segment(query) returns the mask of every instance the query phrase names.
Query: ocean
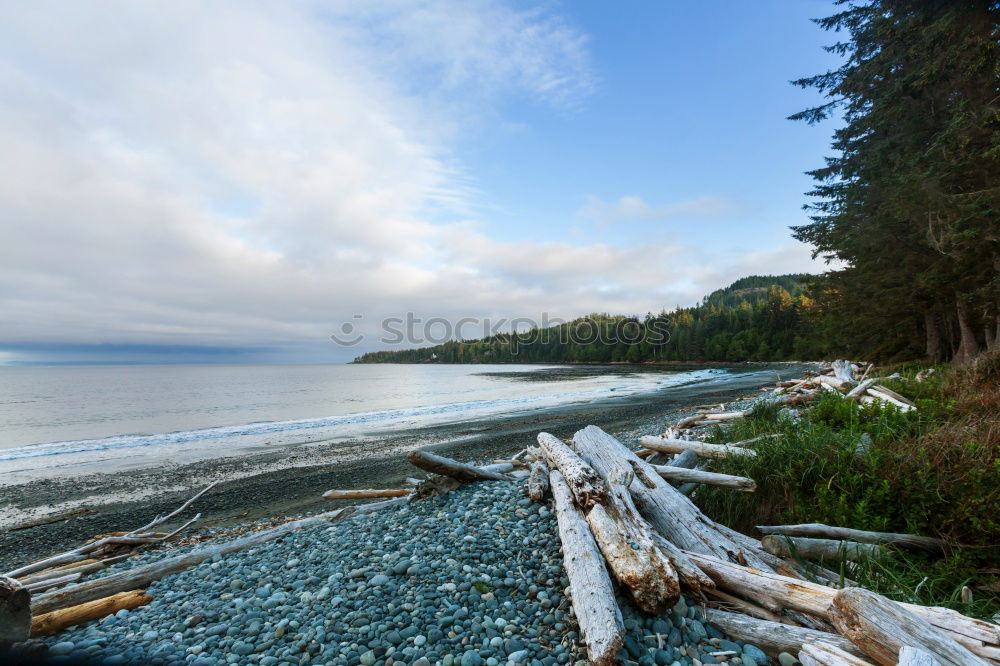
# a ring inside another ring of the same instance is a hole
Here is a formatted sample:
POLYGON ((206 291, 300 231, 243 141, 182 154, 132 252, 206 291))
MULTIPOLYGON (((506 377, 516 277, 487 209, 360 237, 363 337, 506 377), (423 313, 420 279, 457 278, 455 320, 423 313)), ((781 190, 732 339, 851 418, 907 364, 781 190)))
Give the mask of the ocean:
POLYGON ((369 437, 410 428, 504 416, 653 392, 700 382, 724 382, 735 377, 768 372, 760 368, 682 370, 641 366, 433 365, 385 365, 218 365, 0 367, 0 479, 76 470, 103 471, 231 456, 283 446, 369 437))

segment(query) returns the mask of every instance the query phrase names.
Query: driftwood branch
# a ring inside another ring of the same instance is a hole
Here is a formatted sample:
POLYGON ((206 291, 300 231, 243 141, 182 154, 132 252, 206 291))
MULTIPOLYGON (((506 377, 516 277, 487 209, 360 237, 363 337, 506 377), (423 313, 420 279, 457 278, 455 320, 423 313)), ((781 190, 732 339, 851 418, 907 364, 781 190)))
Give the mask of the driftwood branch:
POLYGON ((489 480, 512 481, 511 477, 501 473, 463 463, 422 450, 414 450, 407 453, 407 460, 415 466, 426 471, 448 477, 465 482, 489 480))
POLYGON ((689 449, 700 457, 721 459, 733 456, 755 456, 756 452, 750 449, 728 445, 716 445, 692 440, 672 439, 654 436, 642 436, 639 441, 643 446, 651 450, 672 453, 679 453, 689 449))
POLYGON ((799 557, 809 560, 824 561, 861 561, 867 559, 881 557, 884 553, 878 545, 845 540, 823 539, 777 535, 767 535, 761 540, 764 550, 776 556, 792 558, 799 557))
POLYGON ((709 608, 705 610, 706 619, 717 626, 732 639, 748 641, 773 656, 783 652, 795 654, 805 645, 822 641, 828 642, 854 655, 863 656, 862 652, 849 641, 837 635, 812 629, 748 617, 743 615, 709 608))
POLYGON ((402 497, 408 496, 412 491, 409 489, 358 489, 354 490, 330 490, 323 493, 322 498, 329 500, 342 500, 365 499, 379 498, 402 497))
POLYGON ((754 480, 749 478, 676 467, 653 465, 654 470, 663 478, 669 481, 679 483, 697 483, 714 486, 734 489, 744 492, 755 492, 756 484, 754 480))
POLYGON ((51 635, 69 627, 97 620, 122 610, 131 610, 145 605, 152 601, 153 597, 146 595, 143 590, 133 590, 120 593, 101 599, 39 615, 33 618, 31 622, 31 636, 38 636, 51 635))

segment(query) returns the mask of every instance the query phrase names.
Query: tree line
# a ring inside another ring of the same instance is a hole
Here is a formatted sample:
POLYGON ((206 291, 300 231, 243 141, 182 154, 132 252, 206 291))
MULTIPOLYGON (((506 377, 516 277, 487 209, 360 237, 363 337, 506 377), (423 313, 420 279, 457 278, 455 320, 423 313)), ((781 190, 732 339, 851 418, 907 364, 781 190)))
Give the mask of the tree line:
POLYGON ((504 333, 477 340, 457 340, 426 348, 371 352, 356 358, 357 363, 395 362, 400 363, 578 363, 724 361, 772 361, 817 358, 826 352, 822 330, 823 322, 813 300, 806 291, 806 275, 750 276, 713 293, 696 306, 639 317, 607 314, 592 314, 551 328, 537 328, 517 333, 504 333))
POLYGON ((1000 4, 994 0, 839 0, 843 10, 816 23, 843 38, 827 48, 844 59, 841 67, 794 83, 823 92, 824 103, 791 117, 813 123, 832 117, 844 122, 833 134, 834 154, 812 173, 817 182, 810 223, 793 228, 795 237, 813 245, 816 254, 842 264, 815 283, 813 296, 830 319, 839 322, 841 344, 849 352, 880 359, 924 357, 935 362, 954 358, 963 362, 1000 345, 1000 4))

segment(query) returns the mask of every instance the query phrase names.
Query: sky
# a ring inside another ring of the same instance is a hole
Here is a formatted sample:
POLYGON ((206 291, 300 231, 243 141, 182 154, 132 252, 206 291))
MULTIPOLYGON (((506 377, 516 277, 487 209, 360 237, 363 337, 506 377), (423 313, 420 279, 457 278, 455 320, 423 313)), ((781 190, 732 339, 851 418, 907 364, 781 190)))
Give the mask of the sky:
POLYGON ((834 13, 831 0, 514 2, 509 0, 325 0, 173 2, 91 0, 75 3, 35 0, 0 5, 0 363, 191 362, 260 363, 342 362, 368 350, 417 346, 452 336, 476 338, 515 318, 544 324, 595 312, 638 314, 689 305, 744 275, 824 271, 788 228, 805 222, 810 178, 803 173, 822 164, 833 126, 796 124, 785 117, 820 100, 788 82, 837 65, 821 47, 834 39, 808 20, 834 13))

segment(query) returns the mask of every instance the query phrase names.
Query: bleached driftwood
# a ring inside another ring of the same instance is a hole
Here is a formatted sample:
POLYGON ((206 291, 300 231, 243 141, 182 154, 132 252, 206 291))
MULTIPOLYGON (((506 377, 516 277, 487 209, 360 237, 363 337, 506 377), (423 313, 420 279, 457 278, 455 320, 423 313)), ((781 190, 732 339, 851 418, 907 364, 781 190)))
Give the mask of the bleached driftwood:
POLYGON ((570 583, 571 598, 576 618, 587 647, 589 662, 600 666, 609 666, 614 663, 616 653, 623 644, 625 630, 621 614, 616 602, 611 580, 596 542, 580 509, 575 505, 572 494, 561 473, 555 469, 549 475, 563 556, 564 568, 570 583))
POLYGON ((873 386, 867 389, 867 394, 875 399, 883 401, 898 407, 901 411, 906 412, 917 409, 914 405, 901 396, 881 386, 873 386))
POLYGON ((405 504, 407 498, 396 498, 360 506, 343 508, 288 522, 270 529, 258 531, 236 539, 195 549, 183 554, 171 557, 99 578, 86 581, 35 597, 31 602, 32 613, 37 615, 107 597, 122 592, 146 588, 152 582, 196 565, 217 555, 224 555, 274 540, 298 529, 339 521, 354 515, 373 512, 405 504))
POLYGON ((579 506, 587 511, 595 504, 606 500, 608 491, 597 471, 583 460, 578 454, 556 437, 546 432, 540 432, 537 439, 551 467, 560 471, 565 481, 571 490, 579 506))
POLYGON ((45 580, 23 585, 30 593, 35 594, 79 580, 83 575, 80 573, 72 573, 50 578, 45 580))
POLYGON ((807 560, 826 561, 861 561, 865 559, 882 557, 883 552, 877 544, 862 543, 855 541, 784 536, 771 534, 764 537, 761 541, 764 550, 776 556, 789 558, 800 557, 807 560))
POLYGON ((766 535, 779 535, 795 537, 811 537, 829 539, 840 539, 872 544, 892 545, 923 550, 930 552, 941 552, 945 546, 945 542, 937 538, 899 533, 873 532, 833 526, 817 523, 807 523, 794 525, 772 526, 757 526, 758 531, 766 535))
POLYGON ((619 468, 623 461, 632 466, 635 476, 628 488, 638 509, 660 534, 679 548, 715 555, 724 558, 742 556, 744 560, 766 571, 771 569, 757 554, 740 547, 718 529, 716 524, 706 516, 689 500, 658 475, 652 467, 637 457, 613 437, 595 426, 589 426, 575 433, 573 440, 578 454, 602 475, 608 474, 619 468))
POLYGON ((409 489, 356 489, 352 490, 330 490, 323 493, 322 498, 329 500, 342 500, 365 499, 379 498, 402 497, 408 496, 412 491, 409 489))
POLYGON ((738 455, 755 456, 756 452, 750 449, 726 445, 716 445, 693 440, 671 439, 654 436, 644 436, 640 438, 640 443, 648 449, 672 453, 679 453, 686 450, 690 450, 701 457, 720 459, 738 455))
POLYGON ((870 378, 860 382, 846 394, 846 398, 857 398, 865 393, 866 390, 874 384, 878 380, 875 378, 870 378))
POLYGON ((152 596, 146 595, 144 590, 133 590, 116 594, 109 597, 39 615, 33 618, 31 622, 31 636, 38 636, 51 635, 69 627, 97 620, 122 610, 132 610, 147 604, 153 600, 152 596))
POLYGON ((23 641, 28 638, 31 624, 30 592, 14 578, 0 576, 0 650, 12 643, 23 641))
POLYGON ((704 411, 699 413, 705 418, 717 421, 725 421, 746 417, 746 412, 742 411, 718 412, 704 411))
POLYGON ((795 624, 788 620, 762 607, 723 591, 715 588, 706 589, 706 596, 710 599, 707 604, 711 607, 732 612, 734 608, 743 614, 759 619, 786 624, 795 624))
POLYGON ((168 540, 200 518, 200 513, 170 533, 151 534, 150 530, 180 514, 194 502, 219 483, 214 482, 184 502, 180 507, 165 515, 158 516, 146 525, 127 533, 108 536, 83 545, 75 549, 31 563, 4 574, 9 577, 22 578, 30 574, 67 564, 80 562, 118 546, 138 546, 162 542, 168 540))
POLYGON ((804 645, 798 654, 799 659, 803 666, 873 666, 870 662, 846 651, 827 641, 820 641, 804 645))
POLYGON ((653 465, 654 470, 663 478, 669 481, 681 483, 696 483, 734 489, 744 492, 753 492, 757 488, 754 480, 749 478, 670 466, 663 466, 653 465))
MULTIPOLYGON (((740 596, 753 598, 754 602, 776 613, 791 610, 824 619, 831 619, 834 596, 841 591, 827 586, 778 574, 761 571, 700 553, 686 551, 690 558, 700 569, 712 578, 717 587, 740 596)), ((920 617, 981 657, 996 659, 1000 656, 1000 626, 965 616, 950 609, 923 606, 899 602, 895 602, 903 609, 920 617)))
POLYGON ((542 503, 547 495, 549 486, 549 470, 546 464, 543 460, 535 460, 530 463, 529 471, 530 469, 526 490, 528 496, 533 502, 542 503))
POLYGON ((853 364, 845 360, 835 360, 831 365, 833 371, 834 377, 846 383, 848 382, 852 383, 855 381, 853 373, 854 368, 853 364))
POLYGON ((744 615, 709 608, 704 610, 706 619, 717 626, 732 639, 743 640, 756 646, 773 656, 782 652, 797 653, 803 645, 824 641, 857 656, 863 656, 862 652, 849 641, 837 635, 812 629, 748 617, 744 615))
POLYGON ((502 473, 493 471, 486 467, 477 467, 425 451, 419 450, 412 450, 407 455, 407 460, 415 466, 423 470, 465 482, 488 480, 511 481, 510 477, 502 473))
POLYGON ((897 663, 899 650, 904 646, 919 647, 945 663, 960 666, 984 666, 986 662, 979 658, 939 629, 905 609, 899 604, 868 590, 857 588, 848 588, 837 592, 834 598, 832 620, 839 632, 850 640, 878 663, 887 666, 893 666, 897 663))
POLYGON ((931 654, 921 649, 909 646, 905 646, 900 649, 898 656, 898 666, 942 666, 938 660, 931 654))

